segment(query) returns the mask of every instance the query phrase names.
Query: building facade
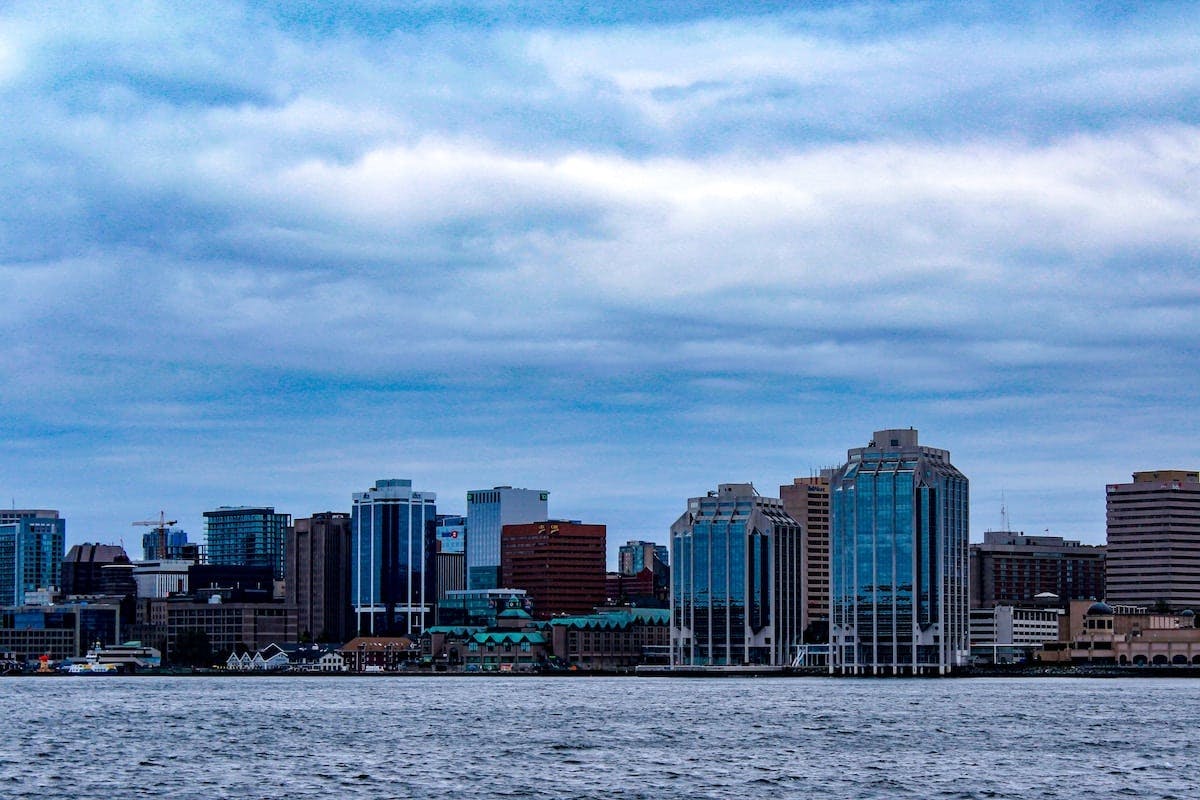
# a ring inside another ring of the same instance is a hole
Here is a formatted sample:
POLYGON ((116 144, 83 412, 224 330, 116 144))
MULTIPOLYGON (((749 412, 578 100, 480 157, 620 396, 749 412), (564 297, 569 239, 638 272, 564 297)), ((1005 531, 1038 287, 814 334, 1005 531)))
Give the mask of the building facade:
POLYGON ((489 490, 474 490, 467 493, 466 564, 468 589, 486 589, 501 588, 501 533, 504 525, 529 523, 548 519, 548 491, 499 486, 489 490))
POLYGON ((165 559, 178 559, 183 557, 184 548, 189 544, 187 531, 176 528, 168 528, 164 531, 152 530, 143 534, 142 538, 143 560, 150 561, 165 559), (158 552, 165 545, 165 552, 158 552))
POLYGON ((0 511, 0 605, 20 605, 25 603, 25 593, 59 586, 65 549, 65 520, 54 510, 11 509, 0 511))
POLYGON ((137 589, 133 576, 133 566, 123 546, 85 543, 71 546, 63 560, 60 583, 63 596, 70 597, 76 595, 136 595, 137 589))
POLYGON ((634 579, 648 571, 652 577, 652 585, 647 593, 654 603, 665 608, 669 606, 670 571, 669 562, 669 547, 652 542, 631 540, 620 546, 618 553, 618 574, 625 578, 634 579))
POLYGON ((780 486, 780 498, 788 514, 800 524, 806 569, 802 586, 802 599, 809 623, 819 625, 821 630, 812 632, 811 637, 824 642, 828 635, 829 589, 830 480, 834 471, 830 469, 808 478, 794 478, 793 483, 780 486))
POLYGON ((106 646, 118 643, 122 624, 120 605, 89 602, 85 603, 62 603, 50 606, 18 606, 0 607, 0 651, 16 652, 20 661, 34 660, 46 654, 53 661, 84 656, 88 649, 99 643, 106 646))
POLYGON ((971 595, 971 608, 984 609, 999 605, 1016 605, 1027 604, 1047 592, 1057 595, 1064 602, 1073 599, 1102 599, 1105 595, 1105 547, 1091 546, 1054 536, 1027 536, 1021 532, 987 531, 984 535, 984 542, 970 545, 971 595))
POLYGON ((425 544, 427 527, 437 519, 436 493, 413 491, 411 479, 381 479, 368 491, 354 494, 351 518, 351 601, 358 633, 365 635, 417 635, 427 626, 436 596, 427 580, 425 544))
POLYGON ((432 578, 432 583, 435 601, 444 600, 448 592, 466 590, 465 548, 467 521, 465 516, 457 515, 438 515, 431 531, 427 531, 427 543, 426 547, 427 569, 432 578))
POLYGON ((345 642, 355 634, 354 617, 351 605, 351 522, 349 514, 342 512, 324 512, 297 519, 287 533, 286 546, 286 591, 287 605, 297 607, 298 629, 320 641, 345 642))
POLYGON ((1111 603, 1166 606, 1174 610, 1200 609, 1200 472, 1184 470, 1161 470, 1134 473, 1132 483, 1107 485, 1107 513, 1106 596, 1111 603))
POLYGON ((671 527, 671 599, 670 666, 675 667, 733 667, 746 665, 781 666, 790 663, 792 645, 799 640, 806 624, 800 586, 805 567, 799 525, 786 513, 780 500, 760 496, 751 484, 723 484, 703 497, 689 498, 687 509, 671 527))
POLYGON ((291 524, 291 515, 277 513, 273 507, 257 507, 247 506, 235 507, 223 506, 215 510, 203 512, 206 528, 208 562, 215 565, 270 567, 276 580, 284 579, 286 531, 291 524))
POLYGON ((533 523, 505 525, 501 534, 502 585, 525 590, 532 600, 535 618, 545 619, 566 614, 585 614, 605 602, 606 525, 565 520, 549 520, 533 523))
POLYGON ((968 480, 950 461, 949 451, 919 445, 916 429, 878 430, 867 447, 850 449, 847 462, 832 476, 830 558, 831 586, 830 635, 830 672, 845 674, 893 674, 946 673, 967 663, 969 652, 968 480))

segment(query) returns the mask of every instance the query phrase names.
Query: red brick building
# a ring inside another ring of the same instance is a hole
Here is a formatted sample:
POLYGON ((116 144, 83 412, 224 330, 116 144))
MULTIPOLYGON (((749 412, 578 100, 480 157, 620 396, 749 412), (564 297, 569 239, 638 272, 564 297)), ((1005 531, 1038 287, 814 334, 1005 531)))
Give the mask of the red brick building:
POLYGON ((506 588, 524 589, 532 599, 535 616, 546 620, 554 616, 587 614, 596 606, 605 603, 606 553, 606 526, 599 524, 585 524, 578 521, 550 520, 542 522, 503 525, 501 539, 501 565, 502 585, 506 588))

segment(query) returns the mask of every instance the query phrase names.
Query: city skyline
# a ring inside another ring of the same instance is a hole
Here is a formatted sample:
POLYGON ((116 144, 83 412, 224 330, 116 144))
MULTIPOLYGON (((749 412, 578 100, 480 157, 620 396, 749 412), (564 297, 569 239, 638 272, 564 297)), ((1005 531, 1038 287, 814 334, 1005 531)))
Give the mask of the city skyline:
POLYGON ((1200 189, 1200 26, 1194 3, 1144 5, 1132 11, 1029 4, 696 4, 684 12, 610 2, 585 11, 465 2, 298 10, 285 4, 117 7, 86 2, 62 8, 15 2, 0 13, 0 160, 17 168, 0 171, 0 277, 8 303, 0 321, 0 503, 59 510, 67 521, 67 543, 120 541, 135 554, 145 521, 164 511, 201 542, 204 510, 261 503, 297 517, 343 510, 378 477, 408 478, 439 495, 439 510, 464 514, 468 490, 500 485, 546 487, 553 515, 607 524, 610 564, 626 539, 662 542, 689 498, 720 482, 752 482, 762 494, 841 462, 865 431, 911 426, 948 451, 971 481, 972 541, 1008 520, 1012 529, 1104 543, 1105 487, 1145 470, 1197 469, 1200 294, 1200 189))

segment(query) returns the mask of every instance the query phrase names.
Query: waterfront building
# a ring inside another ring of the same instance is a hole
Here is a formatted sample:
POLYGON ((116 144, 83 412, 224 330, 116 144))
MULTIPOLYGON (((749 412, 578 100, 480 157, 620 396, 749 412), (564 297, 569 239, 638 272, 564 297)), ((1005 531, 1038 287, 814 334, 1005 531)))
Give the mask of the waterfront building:
POLYGON ((8 651, 16 653, 19 661, 33 660, 45 655, 54 661, 81 657, 96 644, 111 645, 118 643, 122 623, 120 606, 116 604, 93 602, 77 602, 40 606, 21 605, 0 607, 0 652, 8 651))
POLYGON ((548 520, 534 523, 505 525, 502 530, 501 555, 503 585, 525 590, 533 603, 535 617, 545 619, 559 615, 585 613, 605 602, 606 526, 602 524, 586 524, 576 520, 548 520))
POLYGON ((133 565, 122 546, 85 543, 71 546, 62 562, 61 579, 62 594, 66 597, 82 595, 106 595, 113 596, 136 595, 137 587, 133 577, 133 565))
POLYGON ((783 666, 791 662, 791 647, 801 637, 805 624, 800 585, 804 571, 799 524, 786 513, 780 499, 761 497, 750 483, 720 484, 717 490, 688 500, 687 509, 671 527, 671 667, 783 666))
POLYGON ((26 593, 58 586, 62 571, 62 562, 65 551, 65 520, 54 510, 32 509, 10 509, 0 511, 0 605, 20 605, 26 602, 26 593))
POLYGON ((968 479, 951 463, 949 451, 919 445, 916 429, 877 430, 868 446, 848 450, 848 461, 831 478, 830 570, 831 574, 830 672, 845 674, 897 674, 944 673, 966 664, 969 652, 968 479))
POLYGON ((437 519, 436 493, 414 491, 410 479, 380 479, 370 490, 354 494, 352 511, 351 578, 352 605, 358 633, 373 635, 418 635, 425 627, 436 595, 426 578, 426 527, 437 519))
POLYGON ((1092 546, 1055 536, 1028 536, 1021 532, 987 531, 984 535, 984 543, 970 544, 971 604, 972 609, 986 609, 998 605, 1030 604, 1039 594, 1052 593, 1064 600, 1079 599, 1099 599, 1105 597, 1105 547, 1092 546))
POLYGON ((273 507, 240 506, 236 507, 223 506, 215 510, 205 512, 208 562, 215 565, 248 566, 267 566, 271 568, 275 579, 283 579, 285 566, 284 549, 287 529, 292 524, 290 515, 276 512, 273 507))
POLYGON ((299 631, 321 641, 345 642, 355 634, 354 617, 351 603, 351 519, 348 513, 327 511, 296 520, 286 535, 286 599, 288 605, 297 608, 299 631))
POLYGON ((1016 663, 1032 660, 1033 654, 1047 642, 1057 641, 1059 630, 1059 619, 1063 613, 1061 609, 1040 607, 1017 607, 1009 605, 998 605, 986 608, 972 609, 970 613, 970 644, 972 661, 990 664, 1016 663))
POLYGON ((598 609, 592 614, 556 618, 549 622, 553 656, 562 665, 588 670, 629 670, 640 665, 665 665, 669 662, 670 639, 670 609, 638 608, 619 608, 615 609, 598 609))
POLYGON ((1086 600, 1071 600, 1067 613, 1061 617, 1057 641, 1046 643, 1037 656, 1039 660, 1051 663, 1093 663, 1135 667, 1200 666, 1200 630, 1196 626, 1196 613, 1189 608, 1179 612, 1157 612, 1145 607, 1086 600))
POLYGON ((797 477, 792 483, 780 486, 780 497, 786 511, 800 525, 802 546, 804 552, 805 574, 801 584, 802 600, 809 626, 806 631, 810 641, 826 641, 828 636, 829 590, 830 482, 834 470, 825 468, 817 475, 805 478, 797 477))
POLYGON ((149 601, 152 607, 150 614, 151 622, 165 630, 165 651, 169 660, 178 664, 181 646, 185 638, 193 641, 197 635, 202 635, 211 653, 210 663, 223 662, 225 655, 241 645, 257 651, 273 642, 297 640, 295 609, 278 602, 217 602, 192 600, 188 598, 171 599, 149 601))
POLYGON ((1132 483, 1107 485, 1107 512, 1106 597, 1111 602, 1120 604, 1161 605, 1176 610, 1200 608, 1200 473, 1186 469, 1134 472, 1132 483))
POLYGON ((361 636, 353 639, 340 648, 345 671, 356 673, 371 673, 394 672, 420 659, 420 648, 411 638, 403 637, 361 636))
POLYGON ((530 523, 548 518, 548 492, 544 490, 516 488, 509 486, 499 486, 489 490, 474 490, 467 493, 466 565, 468 589, 489 589, 501 587, 501 536, 503 525, 530 523))

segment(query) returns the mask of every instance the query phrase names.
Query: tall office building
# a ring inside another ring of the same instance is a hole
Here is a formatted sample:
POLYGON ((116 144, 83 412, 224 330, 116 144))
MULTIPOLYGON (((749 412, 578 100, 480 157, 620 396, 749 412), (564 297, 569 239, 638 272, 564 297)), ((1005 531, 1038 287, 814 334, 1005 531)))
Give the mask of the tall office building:
POLYGON ((1107 600, 1112 603, 1151 606, 1164 603, 1176 611, 1187 609, 1200 611, 1200 473, 1186 469, 1134 472, 1132 483, 1107 485, 1107 600))
POLYGON ((1065 608, 1069 600, 1089 598, 1099 600, 1105 598, 1105 547, 1093 546, 1055 536, 1028 536, 1020 532, 986 531, 983 543, 970 544, 970 574, 971 608, 976 609, 1039 603, 1047 593, 1056 595, 1065 608))
POLYGON ((641 576, 643 572, 649 571, 650 591, 646 593, 655 602, 661 603, 663 608, 669 605, 670 570, 669 563, 669 547, 652 542, 631 540, 618 548, 618 572, 621 577, 634 578, 641 576))
POLYGON ((285 550, 287 559, 285 588, 287 605, 297 608, 299 632, 308 634, 319 641, 346 642, 356 634, 351 606, 351 528, 350 515, 343 512, 321 512, 306 518, 298 518, 288 531, 285 550))
POLYGON ((487 490, 474 490, 467 493, 466 564, 468 589, 500 588, 501 549, 501 532, 504 525, 536 522, 548 518, 548 492, 543 490, 518 489, 508 486, 502 486, 487 490))
POLYGON ((780 500, 760 496, 751 484, 723 484, 703 497, 689 498, 687 509, 671 527, 671 667, 762 665, 781 666, 790 663, 792 645, 799 643, 805 625, 800 586, 804 568, 799 525, 786 513, 780 500))
POLYGON ((56 510, 7 509, 0 511, 0 605, 20 605, 25 603, 25 593, 59 586, 65 549, 65 523, 56 510))
POLYGON ((446 598, 448 592, 466 590, 465 563, 466 517, 459 515, 438 515, 431 529, 427 531, 426 558, 426 569, 432 577, 435 600, 440 601, 446 598))
POLYGON ((223 506, 215 510, 203 512, 206 526, 208 562, 213 565, 270 567, 276 580, 284 578, 285 564, 284 549, 287 529, 291 524, 290 514, 277 513, 273 507, 223 506))
POLYGON ((360 634, 383 635, 419 635, 425 628, 436 595, 427 581, 425 545, 427 525, 437 520, 436 493, 415 491, 409 479, 377 480, 370 490, 354 494, 351 520, 352 532, 351 593, 356 625, 360 634))
POLYGON ((85 543, 71 546, 62 562, 61 585, 62 594, 66 597, 78 595, 136 595, 137 589, 133 576, 133 566, 123 546, 85 543))
POLYGON ((504 588, 524 589, 533 603, 534 616, 543 619, 564 615, 582 615, 592 613, 595 606, 603 605, 605 598, 606 550, 606 526, 602 524, 584 524, 579 521, 547 520, 534 523, 507 525, 503 526, 501 543, 502 581, 504 588))
POLYGON ((835 472, 831 481, 831 565, 830 672, 849 674, 898 674, 943 673, 966 664, 969 654, 969 530, 967 478, 951 464, 949 451, 919 445, 916 429, 877 430, 868 446, 849 450, 847 463, 835 472))
POLYGON ((152 530, 144 534, 142 538, 143 560, 150 561, 181 558, 188 544, 188 535, 186 531, 176 528, 170 528, 165 531, 165 537, 161 537, 158 530, 152 530), (162 538, 165 538, 166 548, 164 552, 159 552, 162 538))
POLYGON ((800 524, 806 569, 802 586, 803 601, 809 623, 818 623, 822 630, 813 632, 822 639, 826 638, 829 609, 829 484, 834 470, 828 469, 815 476, 794 479, 792 484, 780 486, 780 498, 788 514, 800 524))

